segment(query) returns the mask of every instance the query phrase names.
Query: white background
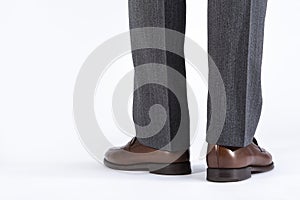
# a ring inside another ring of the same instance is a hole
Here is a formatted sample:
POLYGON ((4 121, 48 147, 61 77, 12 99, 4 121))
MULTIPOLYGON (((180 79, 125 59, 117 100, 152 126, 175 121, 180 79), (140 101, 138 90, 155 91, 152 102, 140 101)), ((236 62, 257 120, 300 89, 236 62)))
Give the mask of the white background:
MULTIPOLYGON (((5 0, 0 0, 0 151, 0 199, 119 199, 202 199, 206 198, 239 199, 299 199, 300 195, 298 187, 300 177, 298 148, 300 136, 299 120, 300 106, 299 50, 300 42, 299 36, 300 0, 270 0, 267 14, 263 69, 264 108, 257 134, 260 144, 273 154, 276 167, 272 172, 255 176, 245 182, 222 184, 210 183, 205 180, 205 161, 197 159, 205 129, 206 88, 200 79, 196 79, 187 66, 189 81, 197 95, 200 114, 199 135, 192 147, 193 175, 179 177, 170 177, 151 175, 147 173, 134 173, 114 171, 104 167, 91 158, 81 145, 73 123, 72 97, 75 80, 81 66, 89 54, 104 41, 115 35, 128 30, 127 0, 5 0)), ((207 0, 187 0, 188 12, 187 35, 206 49, 207 39, 206 30, 207 0)), ((128 70, 132 68, 130 56, 126 56, 115 64, 128 70)), ((120 134, 119 139, 112 140, 113 144, 122 144, 130 138, 120 134)), ((117 133, 118 129, 111 124, 111 132, 117 133)), ((112 81, 123 75, 116 74, 112 81)), ((110 113, 102 113, 108 115, 110 121, 110 113)))

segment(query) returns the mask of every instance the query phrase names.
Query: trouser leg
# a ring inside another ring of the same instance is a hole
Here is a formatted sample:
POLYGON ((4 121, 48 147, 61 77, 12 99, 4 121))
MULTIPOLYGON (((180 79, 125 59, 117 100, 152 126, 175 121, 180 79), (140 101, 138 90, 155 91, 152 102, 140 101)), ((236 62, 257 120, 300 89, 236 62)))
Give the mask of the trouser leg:
MULTIPOLYGON (((263 47, 264 29, 264 24, 267 5, 267 0, 208 0, 208 50, 209 54, 218 68, 225 85, 226 97, 227 104, 226 113, 225 124, 219 138, 215 143, 225 146, 244 147, 251 143, 257 127, 261 113, 262 104, 261 81, 261 68, 263 47)), ((208 125, 209 125, 212 109, 209 97, 208 106, 208 125)), ((210 140, 210 136, 208 133, 207 138, 208 143, 214 142, 210 140)), ((209 80, 209 84, 211 87, 214 83, 209 80)), ((215 78, 209 77, 211 81, 215 78)))
MULTIPOLYGON (((166 50, 151 48, 145 48, 143 49, 133 49, 132 53, 135 70, 134 84, 136 89, 134 93, 133 102, 133 118, 136 128, 136 133, 138 140, 143 144, 158 149, 173 151, 185 149, 189 148, 189 116, 187 102, 186 85, 185 81, 174 80, 175 77, 165 68, 157 68, 158 65, 165 65, 175 70, 185 78, 185 61, 183 57, 166 50), (161 105, 165 110, 167 118, 163 126, 155 122, 157 118, 161 117, 159 112, 153 115, 151 120, 149 112, 151 107, 156 104, 161 105), (151 81, 151 79, 161 79, 157 81, 167 82, 165 85, 150 83, 144 85, 145 79, 151 81), (171 86, 177 88, 181 88, 177 94, 173 93, 169 88, 171 86), (156 134, 151 133, 154 129, 156 131, 158 126, 162 126, 156 134), (139 71, 140 67, 146 65, 146 70, 139 71), (177 134, 180 140, 173 140, 177 134), (183 102, 179 103, 178 98, 183 99, 183 102), (152 128, 144 128, 150 125, 152 128)), ((151 35, 147 34, 140 30, 138 34, 133 34, 134 30, 147 27, 157 27, 170 29, 185 34, 186 6, 185 0, 129 0, 129 17, 131 33, 131 42, 134 47, 146 41, 150 44, 157 42, 151 35)), ((184 39, 180 39, 163 35, 159 40, 164 44, 168 44, 177 43, 176 47, 179 52, 183 52, 184 46, 184 39)))

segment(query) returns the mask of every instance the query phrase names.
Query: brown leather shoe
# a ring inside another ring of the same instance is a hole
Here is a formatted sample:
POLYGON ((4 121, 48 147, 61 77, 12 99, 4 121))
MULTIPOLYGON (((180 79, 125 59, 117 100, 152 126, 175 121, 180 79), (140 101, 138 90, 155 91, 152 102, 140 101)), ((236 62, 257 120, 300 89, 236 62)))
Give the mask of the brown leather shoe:
POLYGON ((271 154, 262 148, 258 146, 256 139, 253 139, 253 143, 243 148, 239 148, 233 151, 225 147, 217 145, 211 145, 207 148, 212 149, 208 154, 206 158, 208 167, 207 172, 207 180, 217 182, 231 182, 244 180, 250 178, 252 173, 257 173, 269 171, 273 169, 274 167, 271 154))
POLYGON ((152 148, 141 144, 135 136, 127 145, 117 148, 112 148, 107 151, 105 155, 104 164, 108 167, 114 169, 120 170, 135 171, 149 171, 150 173, 168 175, 183 175, 190 174, 191 170, 189 158, 189 150, 184 151, 172 152, 165 151, 152 148))

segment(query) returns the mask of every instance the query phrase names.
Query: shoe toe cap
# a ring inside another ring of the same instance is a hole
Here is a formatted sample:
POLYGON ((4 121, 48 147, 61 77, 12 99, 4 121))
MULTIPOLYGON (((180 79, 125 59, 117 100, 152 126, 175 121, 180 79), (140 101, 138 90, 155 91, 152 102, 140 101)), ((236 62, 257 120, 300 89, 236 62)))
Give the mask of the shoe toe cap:
POLYGON ((110 162, 115 162, 116 159, 115 158, 118 154, 118 153, 121 149, 117 147, 113 147, 113 148, 108 149, 105 154, 104 157, 104 159, 110 162))

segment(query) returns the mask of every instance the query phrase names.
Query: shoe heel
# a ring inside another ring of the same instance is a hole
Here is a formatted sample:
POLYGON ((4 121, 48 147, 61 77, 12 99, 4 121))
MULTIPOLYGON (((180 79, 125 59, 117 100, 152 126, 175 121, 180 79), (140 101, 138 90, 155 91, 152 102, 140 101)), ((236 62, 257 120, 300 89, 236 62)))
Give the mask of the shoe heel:
POLYGON ((251 167, 244 167, 246 168, 232 169, 227 169, 223 168, 223 169, 212 168, 208 168, 207 171, 207 179, 208 181, 217 182, 233 182, 245 180, 251 177, 251 167))
POLYGON ((168 165, 161 168, 160 168, 156 166, 156 169, 154 170, 150 170, 150 173, 154 174, 167 175, 186 175, 191 174, 191 169, 190 162, 184 162, 180 163, 172 163, 168 165))

